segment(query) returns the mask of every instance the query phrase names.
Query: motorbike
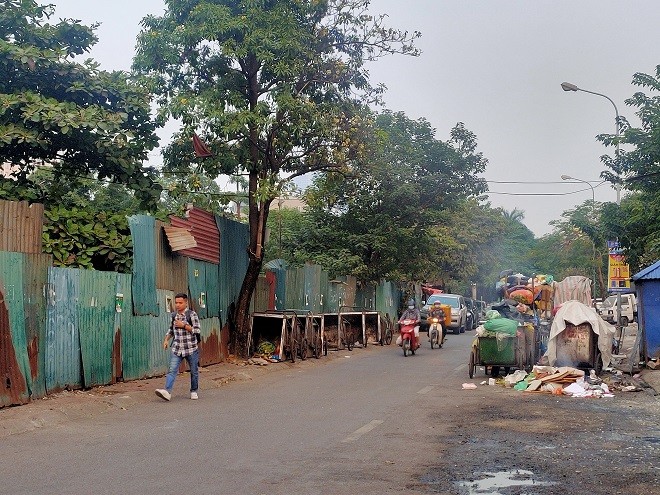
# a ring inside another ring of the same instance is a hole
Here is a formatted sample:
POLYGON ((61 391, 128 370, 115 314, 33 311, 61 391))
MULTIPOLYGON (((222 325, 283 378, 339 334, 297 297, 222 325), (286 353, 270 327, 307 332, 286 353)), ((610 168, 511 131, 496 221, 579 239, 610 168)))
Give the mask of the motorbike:
POLYGON ((445 338, 445 333, 443 330, 443 326, 440 322, 440 318, 436 317, 429 318, 429 323, 428 336, 430 341, 431 349, 433 349, 436 345, 439 349, 443 346, 445 338))
POLYGON ((415 336, 414 328, 418 323, 418 321, 406 319, 401 322, 400 327, 401 346, 403 350, 404 358, 410 353, 414 355, 416 350, 420 347, 418 340, 415 336))

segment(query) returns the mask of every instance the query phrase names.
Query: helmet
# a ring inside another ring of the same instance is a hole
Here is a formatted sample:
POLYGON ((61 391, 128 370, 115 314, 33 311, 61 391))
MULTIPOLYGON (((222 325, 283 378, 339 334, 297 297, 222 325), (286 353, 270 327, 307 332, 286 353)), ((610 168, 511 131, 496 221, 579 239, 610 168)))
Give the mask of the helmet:
POLYGON ((437 300, 435 301, 434 301, 433 305, 435 306, 439 306, 441 305, 441 301, 437 300))
POLYGON ((409 309, 414 309, 415 305, 415 303, 414 299, 409 299, 407 305, 409 309))

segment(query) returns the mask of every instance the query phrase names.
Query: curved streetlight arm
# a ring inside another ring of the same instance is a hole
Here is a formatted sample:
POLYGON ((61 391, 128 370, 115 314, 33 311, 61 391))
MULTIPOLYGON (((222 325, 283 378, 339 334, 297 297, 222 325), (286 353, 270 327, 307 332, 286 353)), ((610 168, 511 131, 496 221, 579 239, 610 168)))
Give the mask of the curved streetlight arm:
MULTIPOLYGON (((619 157, 620 126, 620 117, 617 106, 611 98, 604 94, 580 88, 576 85, 568 82, 564 82, 560 84, 564 91, 580 91, 606 98, 614 107, 616 116, 616 143, 615 156, 618 163, 619 157)), ((617 198, 617 204, 620 204, 620 198, 621 186, 618 182, 616 186, 617 198)))

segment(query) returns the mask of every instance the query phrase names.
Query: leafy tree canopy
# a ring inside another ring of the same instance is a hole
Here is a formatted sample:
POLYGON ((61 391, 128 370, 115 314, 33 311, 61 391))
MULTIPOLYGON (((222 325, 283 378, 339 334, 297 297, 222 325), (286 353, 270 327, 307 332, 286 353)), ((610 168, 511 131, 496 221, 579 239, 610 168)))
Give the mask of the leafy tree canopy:
POLYGON ((317 228, 307 241, 314 260, 335 273, 349 273, 363 280, 372 281, 384 277, 403 280, 421 280, 440 277, 443 265, 447 273, 452 262, 456 272, 463 259, 456 254, 466 246, 460 241, 466 239, 459 230, 451 230, 462 223, 463 199, 485 191, 485 183, 474 175, 485 170, 486 160, 476 151, 476 138, 460 123, 452 130, 450 140, 443 142, 435 138, 435 131, 425 119, 414 121, 402 114, 386 111, 375 117, 375 139, 367 143, 369 160, 355 164, 349 174, 328 174, 319 176, 306 195, 313 223, 317 228), (450 252, 457 256, 441 256, 450 252))
POLYGON ((95 26, 87 27, 74 20, 65 19, 53 24, 48 22, 54 13, 54 6, 41 6, 31 0, 0 0, 0 99, 0 162, 11 167, 10 177, 0 177, 0 198, 42 200, 41 193, 28 178, 37 165, 49 165, 57 177, 66 176, 70 182, 94 174, 100 179, 110 179, 130 187, 144 206, 153 206, 160 195, 160 187, 154 180, 152 171, 141 167, 148 152, 156 146, 155 124, 151 121, 148 95, 121 72, 104 72, 91 59, 79 64, 73 59, 84 53, 98 40, 94 33, 95 26))
POLYGON ((315 171, 348 167, 362 152, 359 139, 364 126, 359 111, 364 102, 378 97, 383 88, 370 86, 364 63, 390 53, 417 54, 412 43, 419 33, 408 33, 384 27, 385 16, 373 16, 368 12, 369 0, 167 0, 165 15, 144 18, 133 67, 144 76, 157 99, 160 120, 178 118, 184 126, 164 155, 167 171, 187 171, 192 168, 203 169, 209 177, 246 171, 248 175, 248 208, 250 231, 249 263, 234 313, 238 337, 238 354, 245 354, 250 302, 264 258, 267 219, 273 199, 278 196, 285 182, 296 176, 315 171), (190 139, 198 133, 214 156, 195 159, 191 152, 190 139))

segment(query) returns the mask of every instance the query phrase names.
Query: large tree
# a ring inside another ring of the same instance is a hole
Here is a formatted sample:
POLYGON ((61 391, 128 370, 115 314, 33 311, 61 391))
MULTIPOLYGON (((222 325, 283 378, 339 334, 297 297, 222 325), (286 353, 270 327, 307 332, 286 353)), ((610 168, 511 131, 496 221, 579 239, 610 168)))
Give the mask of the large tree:
MULTIPOLYGON (((637 73, 633 76, 632 84, 642 89, 626 100, 626 104, 636 109, 635 112, 641 123, 638 127, 633 127, 626 119, 621 119, 621 127, 619 156, 603 156, 602 160, 610 170, 602 175, 611 182, 622 184, 624 188, 636 192, 627 199, 623 198, 620 205, 606 204, 602 218, 605 229, 610 239, 618 238, 625 250, 633 272, 651 264, 657 260, 660 253, 660 226, 657 219, 660 206, 660 67, 658 64, 654 74, 637 73)), ((608 146, 616 145, 617 135, 605 134, 597 138, 608 146)))
POLYGON ((422 281, 441 278, 446 273, 466 272, 465 253, 471 249, 464 244, 474 230, 464 223, 465 199, 485 191, 485 183, 475 176, 486 167, 486 161, 476 149, 476 137, 460 123, 455 126, 447 143, 436 139, 434 130, 426 119, 412 120, 401 113, 386 111, 376 117, 374 134, 377 138, 368 144, 368 161, 357 165, 348 175, 335 173, 320 176, 307 194, 312 222, 317 227, 307 238, 308 249, 315 261, 335 273, 349 273, 369 282, 384 277, 392 279, 422 281))
POLYGON ((28 179, 36 166, 45 165, 51 168, 55 177, 66 176, 68 181, 94 176, 98 179, 109 179, 129 186, 145 206, 154 206, 161 190, 151 171, 142 167, 148 152, 156 146, 155 124, 151 120, 148 95, 130 80, 124 72, 103 72, 91 59, 78 64, 73 57, 84 54, 97 40, 94 31, 95 26, 87 27, 74 20, 66 19, 53 24, 48 22, 54 13, 54 6, 41 6, 31 0, 0 0, 0 134, 0 164, 10 168, 9 177, 0 175, 0 198, 44 201, 59 191, 47 191, 28 179))
POLYGON ((167 150, 165 164, 170 169, 204 168, 209 175, 245 171, 248 175, 250 241, 248 267, 233 316, 235 351, 243 356, 246 352, 250 302, 264 258, 263 248, 270 205, 287 180, 306 173, 326 169, 348 167, 359 151, 358 133, 362 125, 355 109, 361 101, 378 95, 379 89, 370 86, 364 63, 390 53, 417 53, 411 42, 417 35, 383 27, 384 16, 373 16, 368 12, 369 0, 166 0, 167 9, 163 16, 151 16, 144 19, 134 66, 151 80, 151 90, 157 95, 161 119, 178 118, 183 126, 173 145, 167 150), (198 133, 214 155, 203 159, 193 159, 188 142, 194 133, 198 133))

